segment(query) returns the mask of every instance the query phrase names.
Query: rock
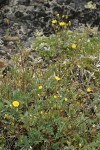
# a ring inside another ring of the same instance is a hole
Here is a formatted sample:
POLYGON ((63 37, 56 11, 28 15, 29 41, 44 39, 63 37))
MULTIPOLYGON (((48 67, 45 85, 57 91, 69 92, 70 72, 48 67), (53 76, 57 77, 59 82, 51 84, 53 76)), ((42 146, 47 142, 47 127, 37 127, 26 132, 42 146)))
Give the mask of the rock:
POLYGON ((2 1, 4 0, 0 0, 0 3, 4 2, 2 1))
POLYGON ((5 55, 7 53, 3 50, 0 50, 0 55, 5 55))
POLYGON ((1 47, 4 43, 4 41, 2 40, 0 40, 0 45, 1 47))
MULTIPOLYGON (((54 33, 54 31, 51 25, 51 21, 55 18, 55 13, 59 13, 61 15, 66 14, 64 15, 68 15, 69 19, 72 23, 72 27, 77 27, 82 24, 90 24, 90 26, 97 26, 99 30, 100 28, 100 0, 92 0, 91 6, 92 5, 96 6, 91 8, 96 8, 91 10, 90 6, 86 7, 88 4, 89 0, 40 0, 0 0, 0 7, 1 5, 0 14, 0 46, 4 45, 7 49, 10 56, 12 52, 16 53, 17 51, 16 43, 19 39, 15 37, 19 37, 22 41, 22 44, 26 46, 27 47, 31 46, 32 42, 35 42, 31 40, 34 39, 36 31, 38 30, 40 34, 42 30, 42 36, 43 34, 47 36, 48 36, 53 33, 54 33)), ((0 49, 2 50, 0 55, 2 55, 3 56, 5 49, 0 49)), ((9 55, 8 58, 10 58, 9 55)))
POLYGON ((4 39, 2 40, 7 41, 19 41, 20 40, 18 36, 12 37, 14 36, 6 36, 2 38, 4 39))
POLYGON ((0 4, 5 2, 7 0, 0 0, 0 4))
POLYGON ((16 11, 15 13, 15 17, 20 18, 22 18, 24 16, 22 12, 20 11, 16 11))
POLYGON ((30 0, 19 0, 18 3, 18 4, 22 5, 26 5, 26 6, 30 4, 30 0))

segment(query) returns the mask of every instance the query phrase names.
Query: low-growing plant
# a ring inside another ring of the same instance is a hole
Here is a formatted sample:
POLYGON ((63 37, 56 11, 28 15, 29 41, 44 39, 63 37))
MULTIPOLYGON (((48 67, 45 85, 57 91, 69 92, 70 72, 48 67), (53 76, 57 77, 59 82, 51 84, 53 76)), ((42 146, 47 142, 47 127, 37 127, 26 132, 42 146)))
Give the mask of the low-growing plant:
POLYGON ((60 32, 59 35, 52 35, 49 37, 43 37, 39 39, 36 39, 35 43, 33 46, 34 51, 38 54, 39 58, 41 57, 42 61, 31 60, 31 50, 21 49, 18 54, 12 58, 12 65, 6 76, 1 77, 0 88, 0 149, 14 149, 18 150, 22 149, 27 150, 67 150, 83 150, 100 149, 100 121, 100 98, 99 91, 100 85, 99 66, 100 60, 99 56, 100 44, 100 38, 96 35, 89 37, 90 33, 85 30, 84 33, 79 33, 78 31, 72 32, 64 29, 64 31, 60 32))

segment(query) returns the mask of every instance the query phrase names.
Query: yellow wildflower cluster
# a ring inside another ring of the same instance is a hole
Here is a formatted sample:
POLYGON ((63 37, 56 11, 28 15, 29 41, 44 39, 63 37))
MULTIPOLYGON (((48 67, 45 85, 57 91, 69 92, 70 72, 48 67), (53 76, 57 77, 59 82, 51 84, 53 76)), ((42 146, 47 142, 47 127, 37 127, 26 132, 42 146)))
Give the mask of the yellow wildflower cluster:
POLYGON ((52 25, 53 28, 57 31, 62 29, 66 29, 67 27, 71 25, 71 21, 66 20, 68 19, 68 16, 66 15, 60 15, 58 12, 56 15, 56 18, 51 21, 52 25))
POLYGON ((68 19, 68 16, 67 15, 63 15, 61 16, 58 12, 56 15, 59 19, 59 17, 63 18, 68 19))

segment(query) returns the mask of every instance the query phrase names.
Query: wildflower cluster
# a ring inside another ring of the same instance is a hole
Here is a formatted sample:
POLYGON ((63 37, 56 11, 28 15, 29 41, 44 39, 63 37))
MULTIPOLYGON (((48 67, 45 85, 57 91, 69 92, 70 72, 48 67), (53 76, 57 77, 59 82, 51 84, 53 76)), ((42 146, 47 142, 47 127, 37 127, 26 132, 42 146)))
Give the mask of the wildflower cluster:
POLYGON ((60 31, 62 29, 67 29, 69 25, 70 27, 71 25, 71 21, 68 21, 68 16, 66 15, 62 15, 62 16, 58 13, 54 16, 56 17, 52 20, 51 24, 52 22, 52 26, 55 31, 60 31))
MULTIPOLYGON (((30 62, 31 55, 30 57, 31 50, 20 51, 18 55, 13 56, 12 60, 14 68, 13 66, 5 77, 0 76, 0 129, 0 149, 21 149, 34 150, 38 149, 49 150, 58 150, 62 149, 77 150, 75 149, 82 150, 99 149, 100 137, 99 126, 100 98, 99 94, 100 78, 99 61, 100 39, 97 38, 97 35, 90 39, 89 38, 90 42, 88 42, 88 36, 86 33, 82 34, 75 32, 74 33, 67 30, 60 32, 61 36, 53 35, 49 37, 44 37, 35 41, 35 45, 33 49, 36 50, 36 54, 40 56, 43 61, 37 61, 33 60, 30 62), (50 49, 46 53, 40 52, 40 46, 41 42, 43 44, 42 48, 49 45, 50 49)), ((65 29, 66 23, 64 18, 68 19, 68 17, 57 14, 55 19, 51 22, 54 28, 58 24, 60 28, 65 29), (61 18, 59 23, 57 18, 61 18)))

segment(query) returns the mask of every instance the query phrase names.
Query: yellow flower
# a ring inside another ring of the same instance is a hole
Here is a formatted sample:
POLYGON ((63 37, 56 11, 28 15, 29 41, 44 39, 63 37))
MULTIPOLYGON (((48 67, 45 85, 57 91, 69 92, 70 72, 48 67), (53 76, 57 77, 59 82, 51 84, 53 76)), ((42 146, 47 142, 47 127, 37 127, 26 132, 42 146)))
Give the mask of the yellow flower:
POLYGON ((62 15, 62 19, 63 18, 66 16, 62 15))
POLYGON ((87 91, 88 93, 92 91, 90 88, 87 88, 87 91))
POLYGON ((82 146, 82 144, 80 142, 79 145, 80 149, 82 146))
POLYGON ((71 145, 71 142, 67 140, 67 144, 70 145, 71 145))
POLYGON ((10 104, 11 109, 12 108, 12 104, 10 104))
POLYGON ((39 93, 38 95, 39 99, 41 97, 39 93))
POLYGON ((43 111, 41 111, 40 114, 43 115, 43 111))
POLYGON ((72 44, 72 48, 75 49, 76 49, 76 44, 72 44))
POLYGON ((61 27, 66 26, 66 23, 64 22, 59 22, 59 24, 61 27))
POLYGON ((57 96, 56 95, 52 96, 56 99, 57 99, 57 96))
POLYGON ((12 104, 14 107, 19 107, 19 102, 17 101, 13 101, 12 104))
POLYGON ((43 87, 41 84, 39 87, 40 91, 43 87))
POLYGON ((57 76, 55 76, 55 78, 57 81, 61 80, 61 78, 57 76))
POLYGON ((52 24, 56 24, 57 22, 58 21, 54 19, 53 21, 52 19, 52 24))
POLYGON ((71 21, 70 22, 69 20, 68 25, 71 26, 71 21))
POLYGON ((68 101, 68 99, 66 98, 63 99, 66 101, 68 101))
POLYGON ((59 14, 56 14, 57 17, 59 17, 59 14))

